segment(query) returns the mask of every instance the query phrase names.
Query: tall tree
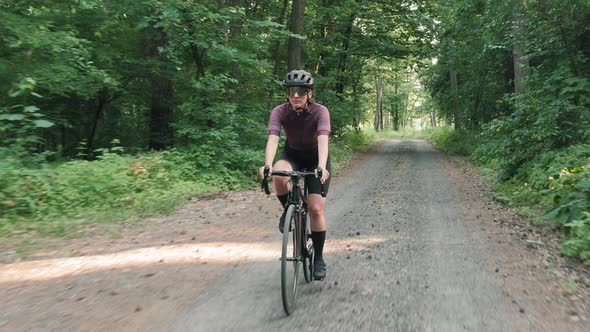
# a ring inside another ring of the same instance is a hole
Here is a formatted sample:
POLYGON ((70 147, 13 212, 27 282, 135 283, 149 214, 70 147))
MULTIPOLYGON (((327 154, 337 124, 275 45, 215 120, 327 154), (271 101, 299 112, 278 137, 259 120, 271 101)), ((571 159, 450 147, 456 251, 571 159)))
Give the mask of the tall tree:
POLYGON ((459 99, 459 95, 457 77, 457 72, 454 63, 451 62, 449 66, 450 83, 453 113, 453 121, 455 129, 457 130, 461 129, 461 117, 459 99))
MULTIPOLYGON (((304 16, 305 10, 306 0, 293 0, 292 7, 290 26, 290 31, 298 36, 302 36, 304 31, 304 16)), ((301 48, 302 42, 300 37, 291 36, 289 40, 288 49, 288 70, 302 69, 302 59, 301 61, 302 46, 301 48)))
POLYGON ((528 57, 524 51, 523 44, 523 28, 526 24, 526 15, 523 14, 523 5, 521 0, 513 0, 513 4, 515 9, 513 13, 512 24, 512 32, 513 44, 512 48, 514 67, 514 91, 516 99, 516 108, 521 108, 522 100, 522 95, 526 90, 526 83, 529 70, 529 61, 528 57))
POLYGON ((146 37, 145 44, 146 56, 152 59, 155 66, 153 67, 149 77, 151 97, 149 124, 149 148, 157 150, 162 150, 173 145, 173 132, 172 123, 174 110, 173 103, 173 83, 170 76, 170 63, 160 51, 168 47, 169 39, 168 34, 161 27, 151 26, 146 29, 146 37))
POLYGON ((378 74, 375 79, 376 99, 376 109, 375 113, 374 130, 378 131, 383 129, 384 116, 383 115, 383 86, 381 77, 378 74))

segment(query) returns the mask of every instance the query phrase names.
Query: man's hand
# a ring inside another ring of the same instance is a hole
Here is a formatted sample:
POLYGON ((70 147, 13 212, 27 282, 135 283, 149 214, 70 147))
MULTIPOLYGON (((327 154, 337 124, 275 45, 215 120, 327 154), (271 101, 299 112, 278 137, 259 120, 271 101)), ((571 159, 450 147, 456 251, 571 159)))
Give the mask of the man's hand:
MULTIPOLYGON (((320 183, 323 184, 324 184, 326 180, 330 177, 330 175, 329 170, 320 168, 322 171, 322 177, 320 179, 320 183)), ((318 175, 317 169, 316 168, 316 178, 318 175)))
POLYGON ((259 172, 259 176, 260 174, 261 179, 264 179, 264 171, 265 167, 268 167, 269 169, 268 173, 269 177, 272 172, 272 166, 268 165, 267 165, 260 167, 259 172))

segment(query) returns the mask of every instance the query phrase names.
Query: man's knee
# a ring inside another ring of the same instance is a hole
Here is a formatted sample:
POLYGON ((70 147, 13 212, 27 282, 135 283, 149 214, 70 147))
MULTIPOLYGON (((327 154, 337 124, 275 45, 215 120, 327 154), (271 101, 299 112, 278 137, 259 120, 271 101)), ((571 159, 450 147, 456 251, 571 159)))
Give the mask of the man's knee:
POLYGON ((284 160, 280 159, 282 160, 278 160, 273 166, 273 169, 276 170, 293 171, 293 167, 292 166, 288 161, 284 160))
POLYGON ((323 214, 324 208, 323 204, 320 203, 322 202, 310 202, 309 206, 308 207, 309 213, 313 216, 319 216, 323 214))

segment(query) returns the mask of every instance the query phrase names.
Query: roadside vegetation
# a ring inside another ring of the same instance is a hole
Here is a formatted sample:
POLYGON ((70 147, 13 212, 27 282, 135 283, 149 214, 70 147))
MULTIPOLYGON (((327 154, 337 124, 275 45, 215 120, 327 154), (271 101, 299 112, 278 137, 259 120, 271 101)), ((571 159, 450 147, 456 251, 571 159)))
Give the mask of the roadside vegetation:
POLYGON ((496 195, 499 200, 531 218, 537 224, 553 225, 565 233, 562 254, 578 257, 586 263, 590 263, 590 144, 578 144, 555 150, 549 150, 533 156, 527 161, 514 169, 509 168, 514 156, 505 152, 506 144, 501 144, 493 138, 496 134, 494 129, 478 133, 459 131, 449 128, 440 128, 433 133, 432 140, 436 146, 450 153, 468 156, 495 184, 496 195), (514 173, 512 177, 507 177, 506 173, 514 173))
MULTIPOLYGON (((200 167, 198 158, 181 149, 136 153, 130 154, 114 140, 111 147, 96 151, 96 160, 91 161, 80 159, 63 162, 40 161, 44 156, 35 155, 33 160, 14 157, 23 153, 22 146, 14 145, 1 149, 0 174, 1 201, 0 238, 26 233, 30 236, 36 234, 44 236, 83 236, 86 227, 95 223, 119 221, 129 218, 169 213, 192 197, 201 197, 228 190, 251 189, 259 184, 257 169, 263 162, 263 144, 258 151, 246 151, 253 157, 240 166, 238 160, 227 162, 228 166, 220 165, 210 168, 200 167)), ((363 133, 349 132, 331 142, 331 153, 335 173, 339 168, 341 163, 350 157, 353 151, 366 149, 372 141, 371 137, 363 133)))

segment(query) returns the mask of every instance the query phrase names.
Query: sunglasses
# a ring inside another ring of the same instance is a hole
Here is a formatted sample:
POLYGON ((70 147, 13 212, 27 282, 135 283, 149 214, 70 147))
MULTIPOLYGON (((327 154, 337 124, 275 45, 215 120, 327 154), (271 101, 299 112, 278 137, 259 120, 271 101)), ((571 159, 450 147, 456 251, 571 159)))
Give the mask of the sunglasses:
POLYGON ((293 86, 291 87, 287 87, 286 89, 288 97, 289 96, 295 96, 296 93, 299 96, 306 96, 309 90, 308 88, 300 86, 293 86))

